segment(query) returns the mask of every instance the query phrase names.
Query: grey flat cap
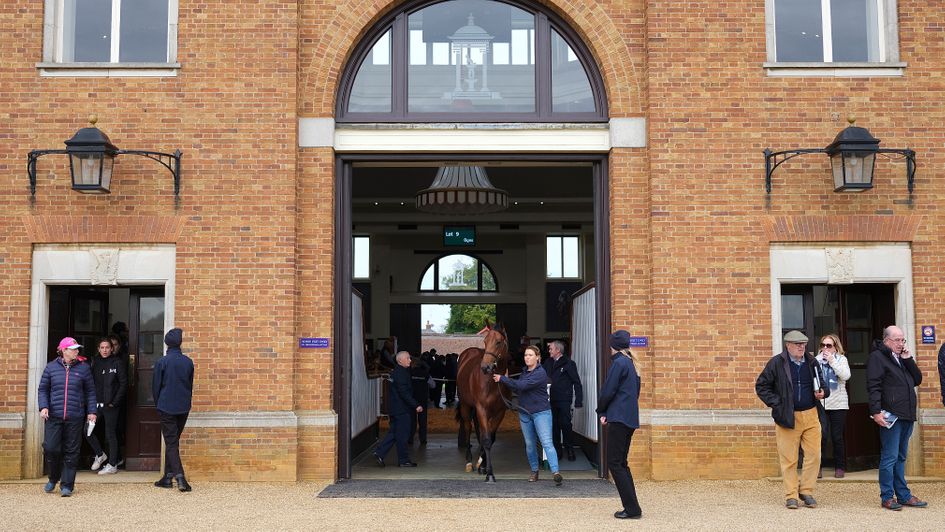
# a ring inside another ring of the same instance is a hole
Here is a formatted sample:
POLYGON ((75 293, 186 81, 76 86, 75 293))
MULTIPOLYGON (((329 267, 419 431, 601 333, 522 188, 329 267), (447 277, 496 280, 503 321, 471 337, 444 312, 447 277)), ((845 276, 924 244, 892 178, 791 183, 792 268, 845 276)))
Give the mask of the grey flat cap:
POLYGON ((785 334, 784 339, 785 342, 796 343, 807 343, 809 338, 799 331, 793 330, 785 334))

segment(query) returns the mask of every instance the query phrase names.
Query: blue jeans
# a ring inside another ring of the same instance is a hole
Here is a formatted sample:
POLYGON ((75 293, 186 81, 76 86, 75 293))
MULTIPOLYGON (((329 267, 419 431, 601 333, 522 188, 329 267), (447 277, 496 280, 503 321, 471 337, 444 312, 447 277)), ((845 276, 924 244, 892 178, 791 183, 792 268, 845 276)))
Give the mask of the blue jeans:
POLYGON ((541 446, 544 450, 552 473, 559 473, 558 457, 552 441, 552 416, 551 409, 532 414, 519 413, 520 423, 525 442, 527 456, 531 470, 535 472, 539 470, 540 464, 535 440, 540 440, 541 446))
POLYGON ((900 419, 890 428, 880 428, 881 451, 879 469, 879 480, 882 502, 893 498, 894 492, 899 502, 911 500, 912 495, 906 483, 904 475, 904 468, 907 456, 908 446, 913 429, 914 422, 900 419))

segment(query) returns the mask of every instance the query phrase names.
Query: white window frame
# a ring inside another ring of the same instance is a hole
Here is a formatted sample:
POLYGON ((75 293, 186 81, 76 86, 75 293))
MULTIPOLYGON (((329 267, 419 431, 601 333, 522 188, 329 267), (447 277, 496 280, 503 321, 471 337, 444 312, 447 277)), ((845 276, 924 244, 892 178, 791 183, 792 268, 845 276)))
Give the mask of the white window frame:
POLYGON ((775 14, 775 0, 765 0, 767 60, 763 65, 769 76, 863 77, 884 76, 902 76, 907 65, 899 60, 898 33, 897 0, 871 0, 877 3, 880 60, 876 62, 833 62, 831 11, 831 0, 821 0, 821 8, 823 31, 824 62, 778 62, 775 14))
POLYGON ((42 76, 101 77, 157 77, 176 76, 180 65, 177 61, 177 45, 179 0, 168 0, 167 62, 119 62, 121 0, 112 0, 112 15, 111 60, 107 62, 63 62, 64 0, 44 0, 44 26, 43 61, 36 65, 42 76))
POLYGON ((582 235, 577 234, 548 234, 545 236, 546 258, 546 272, 545 276, 547 280, 571 280, 583 278, 583 243, 582 235), (577 255, 576 259, 577 269, 577 276, 566 276, 564 273, 564 252, 563 239, 562 241, 560 258, 561 264, 561 276, 551 276, 548 270, 547 254, 548 238, 575 238, 577 241, 577 255))

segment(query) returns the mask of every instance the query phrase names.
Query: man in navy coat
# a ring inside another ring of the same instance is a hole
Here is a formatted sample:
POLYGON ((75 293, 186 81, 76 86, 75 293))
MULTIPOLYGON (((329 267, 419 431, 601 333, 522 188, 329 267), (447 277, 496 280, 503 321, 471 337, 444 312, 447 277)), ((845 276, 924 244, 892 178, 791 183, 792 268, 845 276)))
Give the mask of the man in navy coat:
POLYGON ((384 457, 396 442, 399 467, 417 467, 416 463, 412 462, 407 452, 407 442, 411 426, 410 419, 414 412, 419 413, 423 411, 423 406, 419 405, 413 397, 411 386, 411 377, 409 368, 411 361, 410 354, 406 351, 399 351, 396 356, 396 365, 392 373, 389 397, 389 412, 390 429, 373 453, 378 466, 385 467, 384 457))
POLYGON ((191 409, 194 372, 194 366, 192 360, 181 352, 182 330, 176 327, 167 332, 164 339, 167 349, 165 356, 160 358, 155 365, 152 380, 152 390, 153 398, 159 414, 162 434, 165 442, 165 476, 155 482, 155 486, 165 488, 173 488, 173 480, 177 481, 178 489, 183 492, 191 491, 191 487, 185 477, 179 453, 179 441, 191 409))

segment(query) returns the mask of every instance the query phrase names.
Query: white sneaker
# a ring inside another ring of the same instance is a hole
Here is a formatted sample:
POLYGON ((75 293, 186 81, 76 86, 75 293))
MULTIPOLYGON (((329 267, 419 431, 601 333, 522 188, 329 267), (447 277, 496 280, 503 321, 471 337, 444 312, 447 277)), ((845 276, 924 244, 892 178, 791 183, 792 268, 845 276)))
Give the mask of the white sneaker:
POLYGON ((97 471, 107 459, 107 454, 103 453, 94 458, 91 468, 92 471, 97 471))
POLYGON ((118 472, 118 468, 117 467, 110 464, 106 464, 104 468, 100 469, 102 470, 98 472, 98 475, 103 475, 114 474, 118 472))

